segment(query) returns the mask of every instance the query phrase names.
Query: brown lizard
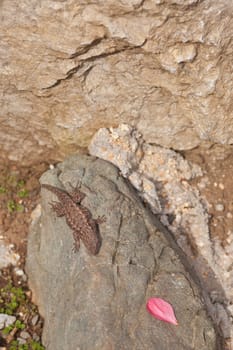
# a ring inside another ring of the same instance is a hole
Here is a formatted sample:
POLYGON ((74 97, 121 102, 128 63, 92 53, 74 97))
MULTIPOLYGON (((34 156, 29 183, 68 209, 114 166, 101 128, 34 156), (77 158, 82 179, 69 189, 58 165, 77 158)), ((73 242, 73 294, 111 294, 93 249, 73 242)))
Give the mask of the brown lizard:
POLYGON ((87 249, 90 253, 94 255, 98 254, 100 247, 101 243, 101 239, 99 233, 97 224, 104 222, 105 218, 92 219, 90 211, 86 208, 80 204, 82 200, 86 195, 80 191, 76 188, 70 193, 67 192, 61 189, 48 184, 42 184, 42 187, 50 191, 56 195, 59 200, 59 202, 54 201, 50 204, 52 208, 56 213, 58 217, 65 216, 68 226, 73 230, 74 244, 74 250, 78 252, 80 245, 80 238, 87 249))

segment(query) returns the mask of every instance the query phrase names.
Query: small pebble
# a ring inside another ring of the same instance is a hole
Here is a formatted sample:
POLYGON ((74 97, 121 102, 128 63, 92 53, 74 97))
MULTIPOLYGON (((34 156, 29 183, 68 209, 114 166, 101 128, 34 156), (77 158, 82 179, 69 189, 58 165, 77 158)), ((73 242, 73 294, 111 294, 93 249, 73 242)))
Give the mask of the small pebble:
POLYGON ((34 341, 35 341, 39 342, 40 340, 40 336, 39 338, 38 334, 34 333, 32 337, 34 341))
POLYGON ((24 271, 21 269, 17 267, 16 268, 15 266, 14 271, 17 276, 23 276, 24 275, 24 271))
POLYGON ((231 219, 233 217, 231 212, 229 212, 226 214, 227 218, 231 219))
POLYGON ((215 205, 215 209, 218 211, 224 211, 224 205, 220 203, 219 203, 215 205))
POLYGON ((225 187, 224 186, 222 183, 219 183, 219 188, 222 190, 224 190, 225 187))
POLYGON ((39 317, 40 316, 36 315, 32 318, 31 322, 34 327, 37 323, 39 319, 39 317))
POLYGON ((198 184, 198 187, 201 189, 207 188, 206 187, 209 182, 209 179, 207 177, 203 177, 198 184))
POLYGON ((0 316, 0 329, 2 329, 12 324, 16 321, 16 317, 15 316, 11 316, 6 314, 1 313, 0 316))
POLYGON ((24 339, 27 339, 31 337, 29 333, 26 331, 21 331, 20 333, 20 337, 24 339))
POLYGON ((20 338, 17 338, 18 343, 21 345, 25 344, 28 342, 24 339, 19 337, 20 338))

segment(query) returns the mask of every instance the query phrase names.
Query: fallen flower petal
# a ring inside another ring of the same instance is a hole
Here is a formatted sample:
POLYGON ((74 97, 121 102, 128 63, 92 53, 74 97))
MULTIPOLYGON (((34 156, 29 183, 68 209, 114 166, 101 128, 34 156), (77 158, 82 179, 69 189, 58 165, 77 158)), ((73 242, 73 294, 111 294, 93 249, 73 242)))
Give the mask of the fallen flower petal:
POLYGON ((147 310, 156 318, 163 321, 174 324, 174 325, 178 325, 172 306, 167 302, 160 298, 150 298, 147 303, 147 310))

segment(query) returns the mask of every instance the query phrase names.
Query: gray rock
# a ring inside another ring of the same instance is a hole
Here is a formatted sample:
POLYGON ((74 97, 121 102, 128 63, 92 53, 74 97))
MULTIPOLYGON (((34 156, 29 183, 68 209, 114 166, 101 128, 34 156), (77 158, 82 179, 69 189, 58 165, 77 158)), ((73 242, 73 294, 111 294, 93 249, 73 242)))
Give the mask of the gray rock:
POLYGON ((10 265, 11 265, 15 266, 18 262, 20 258, 19 254, 16 253, 12 248, 13 248, 12 245, 6 244, 1 238, 0 241, 0 269, 1 269, 10 265))
POLYGON ((42 218, 35 220, 32 226, 28 242, 27 271, 34 298, 44 319, 43 342, 47 350, 62 349, 98 350, 107 349, 152 349, 167 350, 216 349, 216 336, 212 323, 208 317, 197 286, 191 276, 184 268, 179 258, 165 237, 156 227, 157 222, 145 209, 133 190, 123 179, 116 168, 107 162, 86 156, 73 156, 44 174, 41 179, 41 183, 48 183, 69 189, 69 181, 74 185, 81 184, 81 190, 87 194, 83 203, 91 212, 94 218, 105 215, 107 222, 100 224, 100 232, 102 239, 102 245, 98 256, 90 256, 82 243, 78 253, 72 253, 73 240, 71 231, 63 218, 59 218, 50 210, 49 202, 56 197, 47 191, 42 191, 42 218), (153 296, 161 297, 170 302, 174 308, 179 323, 177 327, 154 319, 146 310, 146 301, 153 296))
POLYGON ((35 333, 32 335, 33 340, 35 341, 39 341, 40 339, 39 335, 35 333))
POLYGON ((26 339, 30 338, 30 334, 26 331, 21 331, 20 333, 20 337, 24 339, 26 339))
POLYGON ((25 339, 18 337, 17 340, 20 345, 26 344, 27 342, 25 339))
POLYGON ((31 322, 34 327, 37 323, 39 319, 39 315, 35 315, 32 319, 31 322))
POLYGON ((0 316, 0 329, 2 329, 12 324, 16 321, 16 317, 14 316, 9 315, 1 313, 0 316))
POLYGON ((224 209, 225 209, 223 204, 219 203, 218 202, 215 206, 215 210, 218 211, 224 211, 224 209))

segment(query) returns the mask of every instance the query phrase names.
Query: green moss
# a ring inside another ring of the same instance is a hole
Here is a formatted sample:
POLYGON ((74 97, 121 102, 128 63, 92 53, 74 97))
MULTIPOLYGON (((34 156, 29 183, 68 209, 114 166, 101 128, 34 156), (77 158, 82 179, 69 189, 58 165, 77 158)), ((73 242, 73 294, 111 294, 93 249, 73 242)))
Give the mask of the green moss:
POLYGON ((17 186, 20 188, 21 188, 25 185, 25 181, 24 180, 20 180, 17 182, 17 186))
POLYGON ((25 324, 19 320, 16 320, 15 324, 14 324, 16 328, 21 330, 25 329, 25 324))
POLYGON ((12 325, 10 325, 6 327, 2 330, 2 334, 4 335, 8 335, 13 329, 14 327, 13 323, 12 325))
POLYGON ((16 209, 16 204, 14 200, 13 199, 9 199, 11 200, 8 200, 7 204, 7 208, 10 213, 13 213, 16 209))
POLYGON ((23 212, 24 210, 24 206, 21 204, 17 204, 16 207, 16 211, 19 212, 23 212))
POLYGON ((13 213, 15 211, 19 212, 23 212, 24 210, 24 206, 22 204, 18 203, 17 203, 13 200, 12 199, 8 201, 7 204, 7 208, 10 213, 13 213))
POLYGON ((40 344, 39 342, 33 341, 30 343, 32 350, 45 350, 45 347, 40 344))
POLYGON ((26 297, 25 293, 21 287, 15 287, 10 283, 8 283, 5 287, 0 289, 0 311, 1 313, 5 313, 9 315, 12 315, 17 309, 19 305, 20 304, 25 303, 26 297))
POLYGON ((16 175, 14 174, 10 174, 10 175, 5 178, 6 179, 1 179, 2 184, 0 186, 0 194, 4 195, 6 193, 8 198, 5 198, 5 202, 9 213, 19 212, 23 212, 24 210, 24 205, 20 203, 20 200, 27 198, 29 196, 29 192, 25 187, 25 181, 23 180, 18 180, 16 175))
POLYGON ((27 189, 21 189, 20 192, 19 190, 17 194, 19 198, 26 198, 28 196, 29 192, 27 189))
POLYGON ((18 348, 18 341, 12 341, 10 346, 9 349, 10 350, 17 350, 18 348))
POLYGON ((7 192, 7 189, 3 186, 0 185, 0 194, 3 194, 7 192))
POLYGON ((45 350, 45 347, 40 344, 39 342, 32 340, 28 343, 24 344, 18 344, 20 343, 16 340, 13 340, 10 345, 9 350, 45 350))
POLYGON ((28 344, 18 344, 20 343, 16 340, 17 341, 12 341, 10 346, 9 349, 10 350, 28 350, 30 349, 28 344))

